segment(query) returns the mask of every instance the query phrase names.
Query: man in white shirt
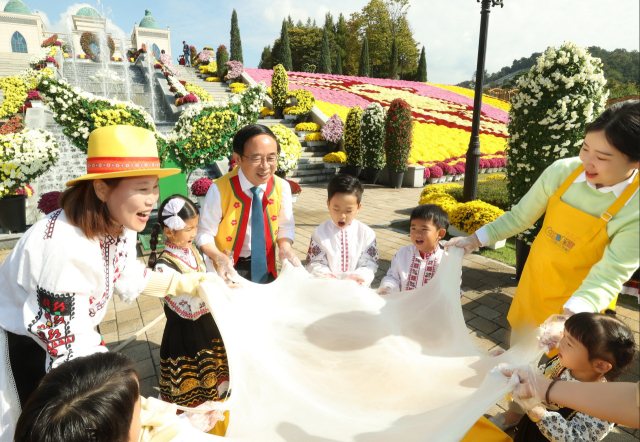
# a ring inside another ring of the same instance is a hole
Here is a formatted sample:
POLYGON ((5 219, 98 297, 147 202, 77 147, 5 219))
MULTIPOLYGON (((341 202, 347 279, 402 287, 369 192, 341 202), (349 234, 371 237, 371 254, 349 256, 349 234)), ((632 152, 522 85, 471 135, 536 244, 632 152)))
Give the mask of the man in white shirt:
POLYGON ((245 278, 258 283, 272 282, 276 278, 275 246, 277 242, 280 260, 288 259, 293 265, 300 266, 300 261, 291 247, 295 237, 291 190, 287 181, 275 176, 280 148, 276 137, 268 127, 254 124, 243 127, 236 135, 233 142, 233 155, 238 167, 214 182, 207 193, 201 212, 196 242, 206 256, 214 262, 221 276, 227 280, 232 280, 236 271, 245 278), (262 206, 260 211, 253 210, 257 206, 262 206))

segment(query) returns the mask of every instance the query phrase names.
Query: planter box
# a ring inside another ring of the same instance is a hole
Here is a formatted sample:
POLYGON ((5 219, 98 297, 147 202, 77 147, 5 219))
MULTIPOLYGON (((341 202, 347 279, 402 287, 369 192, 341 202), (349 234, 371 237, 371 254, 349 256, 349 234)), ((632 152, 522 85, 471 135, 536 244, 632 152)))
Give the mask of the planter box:
POLYGON ((452 175, 447 175, 443 178, 445 178, 445 182, 452 182, 454 178, 454 176, 452 175))
POLYGON ((462 175, 455 175, 454 177, 454 181, 460 181, 462 177, 462 175))
POLYGON ((506 240, 501 240, 491 245, 485 246, 482 247, 485 248, 494 250, 505 247, 506 243, 506 240))
POLYGON ((292 194, 292 203, 296 203, 297 199, 297 198, 299 194, 292 194))
POLYGON ((479 173, 483 174, 486 173, 487 173, 487 169, 485 168, 483 169, 479 169, 479 173))
POLYGON ((295 121, 298 117, 297 115, 284 114, 284 119, 287 120, 295 121))
POLYGON ((29 103, 31 104, 32 108, 37 108, 44 107, 43 102, 40 100, 30 100, 29 103))
POLYGON ((451 236, 456 237, 467 237, 470 235, 466 233, 461 231, 456 227, 452 225, 450 225, 448 229, 448 232, 451 236))
POLYGON ((200 208, 202 209, 202 208, 204 204, 205 196, 198 196, 196 197, 200 208))
MULTIPOLYGON (((424 166, 415 165, 417 166, 409 166, 408 170, 405 171, 403 180, 402 187, 417 188, 423 187, 424 175, 424 166)), ((380 173, 379 178, 377 184, 385 185, 389 185, 388 178, 388 171, 385 167, 380 173)))
POLYGON ((325 141, 306 141, 307 146, 310 147, 322 147, 326 146, 327 142, 325 141))
POLYGON ((347 166, 346 165, 346 163, 330 162, 324 162, 324 165, 325 169, 331 169, 335 168, 335 169, 343 167, 347 166))
POLYGON ((274 119, 274 116, 267 116, 265 117, 261 117, 261 119, 274 119))
POLYGON ((432 184, 437 184, 439 182, 439 178, 427 178, 426 181, 427 183, 432 184))
POLYGON ((299 137, 303 137, 303 138, 307 135, 312 133, 316 133, 320 131, 296 131, 299 137))

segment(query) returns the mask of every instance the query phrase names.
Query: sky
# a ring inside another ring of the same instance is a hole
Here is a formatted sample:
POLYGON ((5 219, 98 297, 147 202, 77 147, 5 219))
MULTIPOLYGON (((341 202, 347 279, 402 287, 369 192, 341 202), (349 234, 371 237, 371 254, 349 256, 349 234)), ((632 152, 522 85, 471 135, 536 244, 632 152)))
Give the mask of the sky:
MULTIPOLYGON (((174 59, 180 54, 183 39, 200 50, 204 46, 229 45, 230 20, 233 7, 237 8, 245 67, 257 67, 263 48, 278 38, 283 18, 290 14, 294 21, 312 19, 322 26, 326 12, 331 12, 336 18, 341 11, 348 18, 351 13, 361 10, 368 0, 324 0, 320 3, 295 0, 244 0, 236 2, 189 0, 105 0, 101 3, 69 3, 47 0, 23 0, 32 11, 38 10, 49 31, 66 32, 67 16, 74 13, 82 6, 93 6, 108 18, 108 30, 116 35, 124 34, 129 38, 135 22, 140 23, 147 7, 162 29, 168 24, 171 30, 172 52, 174 59)), ((522 57, 528 57, 534 52, 542 52, 548 47, 570 41, 582 46, 598 46, 610 50, 618 48, 638 50, 640 6, 638 0, 504 0, 504 8, 493 7, 490 14, 486 69, 490 74, 522 57)), ((416 40, 425 46, 428 68, 428 80, 435 83, 454 84, 470 79, 476 68, 480 19, 480 4, 473 0, 410 0, 408 18, 416 40)), ((5 0, 0 0, 0 10, 4 8, 5 0)))

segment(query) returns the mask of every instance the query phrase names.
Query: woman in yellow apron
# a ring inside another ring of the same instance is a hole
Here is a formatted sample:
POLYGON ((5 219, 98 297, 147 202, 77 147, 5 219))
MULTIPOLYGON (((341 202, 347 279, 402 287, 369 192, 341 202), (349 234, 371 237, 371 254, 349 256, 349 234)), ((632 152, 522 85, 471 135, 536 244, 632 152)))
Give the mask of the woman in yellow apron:
MULTIPOLYGON (((512 338, 540 325, 552 314, 573 314, 581 312, 596 312, 615 307, 617 293, 639 265, 639 222, 638 169, 640 162, 640 101, 632 100, 613 105, 587 127, 585 139, 579 157, 559 160, 547 168, 520 202, 504 215, 466 238, 456 238, 446 245, 465 248, 465 254, 480 246, 488 245, 523 232, 544 214, 544 224, 532 245, 531 250, 507 317, 512 328, 512 338)), ((493 420, 503 428, 508 427, 520 417, 512 411, 493 420)))

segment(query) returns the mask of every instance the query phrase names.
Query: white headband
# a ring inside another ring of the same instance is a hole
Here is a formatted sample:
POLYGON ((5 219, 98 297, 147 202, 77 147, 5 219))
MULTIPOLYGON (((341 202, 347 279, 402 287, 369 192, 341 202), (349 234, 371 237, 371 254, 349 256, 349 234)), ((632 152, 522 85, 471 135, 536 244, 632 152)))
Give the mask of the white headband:
POLYGON ((182 219, 178 214, 185 204, 187 202, 181 198, 174 198, 168 202, 163 209, 162 216, 171 216, 163 221, 164 225, 168 227, 172 230, 177 231, 184 229, 186 225, 182 219))

